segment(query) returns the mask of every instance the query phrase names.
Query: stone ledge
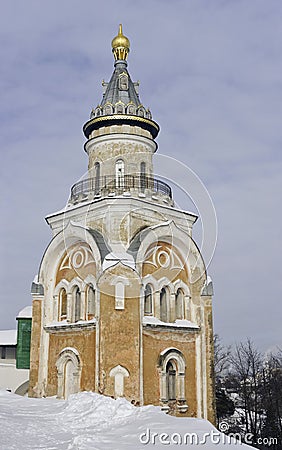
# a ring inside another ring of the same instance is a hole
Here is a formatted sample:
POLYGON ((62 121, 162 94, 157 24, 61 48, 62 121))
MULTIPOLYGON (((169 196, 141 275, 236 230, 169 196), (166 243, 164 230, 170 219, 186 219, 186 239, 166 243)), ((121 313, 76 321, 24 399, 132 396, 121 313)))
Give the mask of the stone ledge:
POLYGON ((63 323, 56 322, 56 323, 44 326, 44 330, 49 333, 51 334, 55 333, 70 332, 79 332, 86 329, 95 329, 96 327, 96 320, 94 321, 86 321, 84 322, 80 321, 75 323, 71 323, 61 322, 63 323))

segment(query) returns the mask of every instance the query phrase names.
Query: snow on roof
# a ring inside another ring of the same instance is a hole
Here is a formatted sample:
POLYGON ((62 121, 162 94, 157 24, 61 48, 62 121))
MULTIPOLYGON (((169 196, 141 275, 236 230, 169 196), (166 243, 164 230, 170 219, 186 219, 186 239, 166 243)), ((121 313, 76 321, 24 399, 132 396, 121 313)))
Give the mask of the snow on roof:
POLYGON ((143 324, 146 324, 156 326, 176 327, 187 328, 199 329, 198 325, 188 320, 184 319, 181 320, 179 319, 172 323, 164 322, 153 316, 145 316, 143 319, 143 324))
POLYGON ((31 318, 32 316, 32 306, 27 306, 24 308, 18 313, 17 318, 31 318))
POLYGON ((16 345, 17 343, 17 330, 0 330, 0 345, 16 345))

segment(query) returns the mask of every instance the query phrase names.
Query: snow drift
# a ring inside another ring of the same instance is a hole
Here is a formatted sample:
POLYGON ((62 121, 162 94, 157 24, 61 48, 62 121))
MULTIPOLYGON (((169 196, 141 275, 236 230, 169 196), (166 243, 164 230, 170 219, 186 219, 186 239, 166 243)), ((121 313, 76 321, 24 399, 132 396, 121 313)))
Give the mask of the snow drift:
POLYGON ((1 427, 0 446, 1 450, 79 450, 101 450, 146 449, 183 448, 191 446, 202 448, 252 448, 241 444, 227 443, 227 437, 219 432, 207 421, 200 419, 170 417, 162 412, 159 407, 149 406, 137 408, 124 399, 115 399, 88 392, 84 392, 73 395, 66 401, 58 400, 54 398, 40 399, 32 399, 15 395, 4 391, 0 391, 0 411, 1 427))

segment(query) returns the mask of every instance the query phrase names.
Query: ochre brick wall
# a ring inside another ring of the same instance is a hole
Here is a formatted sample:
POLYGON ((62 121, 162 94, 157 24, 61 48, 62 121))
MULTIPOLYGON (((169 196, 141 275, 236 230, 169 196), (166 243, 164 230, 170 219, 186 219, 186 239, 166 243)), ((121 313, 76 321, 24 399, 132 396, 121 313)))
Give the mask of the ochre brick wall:
POLYGON ((67 347, 73 347, 79 352, 82 367, 80 389, 82 391, 95 391, 95 344, 96 340, 95 338, 96 330, 84 330, 79 332, 62 332, 55 334, 50 334, 49 345, 48 383, 47 386, 47 396, 53 396, 57 394, 57 370, 56 365, 60 352, 67 347))
POLYGON ((160 382, 158 365, 160 353, 164 350, 170 347, 176 348, 181 351, 185 359, 186 364, 185 377, 185 396, 189 408, 186 414, 178 414, 182 416, 196 417, 197 412, 196 389, 195 349, 195 333, 187 333, 183 334, 171 332, 159 331, 161 332, 143 330, 143 363, 144 385, 144 404, 149 404, 160 405, 160 382))
POLYGON ((100 392, 106 395, 114 396, 114 378, 109 376, 110 370, 120 364, 129 371, 129 377, 124 379, 124 394, 129 401, 140 402, 140 372, 139 368, 140 348, 140 330, 139 326, 140 322, 140 297, 135 295, 140 293, 140 282, 134 271, 120 264, 104 273, 99 283, 100 291, 100 392), (125 304, 123 310, 115 310, 115 287, 112 283, 115 276, 122 276, 127 278, 130 284, 125 287, 125 304))

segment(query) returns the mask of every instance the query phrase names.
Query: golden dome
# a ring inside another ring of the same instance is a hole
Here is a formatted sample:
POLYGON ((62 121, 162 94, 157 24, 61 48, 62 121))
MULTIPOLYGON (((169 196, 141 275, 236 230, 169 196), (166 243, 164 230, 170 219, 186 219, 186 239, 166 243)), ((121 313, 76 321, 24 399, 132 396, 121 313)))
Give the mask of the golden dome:
POLYGON ((122 28, 122 24, 119 25, 119 30, 118 34, 112 41, 112 50, 114 54, 115 60, 126 60, 127 58, 128 53, 130 49, 130 44, 129 39, 125 36, 123 35, 122 28))

